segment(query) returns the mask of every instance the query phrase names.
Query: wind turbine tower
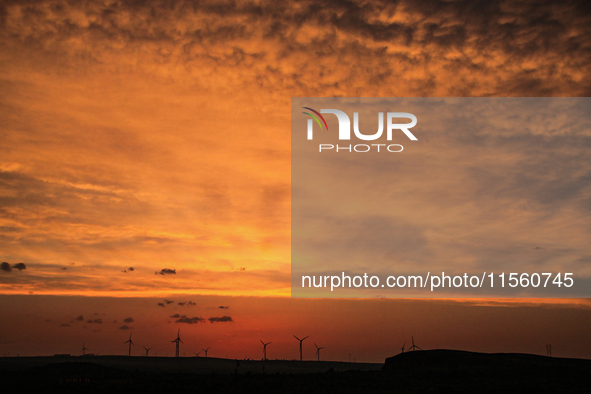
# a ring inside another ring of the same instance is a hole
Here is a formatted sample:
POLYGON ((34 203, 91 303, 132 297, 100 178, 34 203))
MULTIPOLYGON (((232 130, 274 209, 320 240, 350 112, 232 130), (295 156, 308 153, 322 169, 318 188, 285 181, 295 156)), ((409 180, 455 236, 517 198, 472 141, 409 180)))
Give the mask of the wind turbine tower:
POLYGON ((414 341, 414 337, 410 337, 412 338, 412 346, 408 349, 413 351, 417 350, 415 349, 422 350, 421 348, 415 345, 414 341))
POLYGON ((294 339, 295 337, 300 343, 300 361, 302 361, 302 342, 310 336, 307 336, 302 339, 299 339, 298 337, 294 335, 294 339))
POLYGON ((319 357, 320 351, 320 350, 326 348, 324 347, 319 347, 314 343, 315 346, 317 350, 316 349, 317 360, 320 361, 320 355, 319 357))
POLYGON ((208 357, 208 353, 209 347, 206 349, 202 349, 205 353, 205 357, 208 357))
POLYGON ((177 357, 177 359, 180 355, 180 343, 183 343, 180 337, 180 328, 177 333, 177 335, 176 339, 175 339, 170 342, 174 342, 176 345, 175 357, 177 357))
POLYGON ((153 349, 151 348, 147 348, 144 346, 145 351, 146 349, 146 353, 145 355, 146 357, 149 356, 149 350, 153 349))
POLYGON ((83 348, 81 350, 83 356, 85 356, 85 351, 89 349, 85 348, 85 345, 83 341, 83 348))
POLYGON ((266 360, 267 360, 267 356, 266 349, 267 345, 271 344, 273 342, 265 343, 261 340, 260 340, 263 345, 263 361, 266 360))
POLYGON ((129 341, 123 342, 125 343, 129 343, 128 357, 129 356, 131 356, 131 348, 133 344, 132 339, 132 334, 131 332, 128 340, 129 341))

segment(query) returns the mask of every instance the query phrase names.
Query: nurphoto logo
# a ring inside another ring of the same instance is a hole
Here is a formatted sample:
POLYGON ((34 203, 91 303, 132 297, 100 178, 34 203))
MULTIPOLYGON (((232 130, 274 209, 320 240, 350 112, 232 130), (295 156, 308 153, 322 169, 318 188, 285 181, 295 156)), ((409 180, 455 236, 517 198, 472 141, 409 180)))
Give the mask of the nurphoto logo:
MULTIPOLYGON (((356 138, 365 141, 373 141, 379 139, 383 134, 385 127, 387 140, 392 142, 393 130, 400 130, 412 141, 418 140, 415 136, 409 129, 417 125, 417 117, 411 113, 401 112, 387 112, 386 119, 384 123, 384 112, 378 112, 378 131, 372 134, 363 134, 359 129, 359 113, 354 111, 353 118, 353 131, 356 138), (394 119, 409 119, 410 123, 394 123, 394 119)), ((322 131, 328 131, 328 125, 322 114, 333 114, 337 117, 338 123, 338 140, 351 140, 351 124, 349 116, 343 111, 335 109, 321 109, 319 112, 309 107, 301 107, 309 111, 302 113, 311 117, 307 121, 307 140, 313 140, 314 136, 314 122, 316 122, 322 131)), ((403 146, 399 144, 367 144, 347 145, 319 144, 319 152, 326 151, 368 152, 374 147, 376 151, 402 152, 403 146), (380 150, 383 146, 386 149, 380 150)))

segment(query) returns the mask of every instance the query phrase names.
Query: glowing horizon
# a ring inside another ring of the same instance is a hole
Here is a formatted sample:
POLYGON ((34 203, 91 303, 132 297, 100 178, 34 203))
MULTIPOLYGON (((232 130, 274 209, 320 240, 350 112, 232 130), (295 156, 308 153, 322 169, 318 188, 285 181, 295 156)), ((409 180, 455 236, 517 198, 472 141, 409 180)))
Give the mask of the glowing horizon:
MULTIPOLYGON (((0 5, 0 170, 0 261, 11 266, 0 272, 0 353, 34 354, 36 347, 47 354, 79 351, 74 341, 117 351, 120 320, 132 317, 147 341, 188 326, 204 340, 216 342, 230 355, 255 357, 259 338, 296 334, 309 328, 328 345, 324 356, 342 360, 350 336, 364 338, 353 350, 369 360, 382 360, 412 335, 423 337, 425 347, 455 347, 484 351, 499 350, 533 352, 551 340, 563 355, 590 358, 588 326, 591 322, 588 300, 308 300, 290 300, 290 97, 586 97, 590 95, 589 20, 578 4, 489 3, 484 9, 466 7, 460 2, 441 1, 425 4, 407 1, 297 3, 264 1, 135 3, 107 1, 72 4, 62 0, 44 0, 31 3, 10 2, 0 5), (157 305, 171 296, 198 304, 188 313, 157 305), (175 313, 191 318, 232 317, 233 322, 194 324, 176 322, 175 313), (102 323, 86 323, 95 313, 104 314, 102 323), (81 315, 85 323, 61 327, 81 315), (216 314, 218 306, 230 306, 226 314, 216 314)), ((464 164, 471 177, 455 177, 434 168, 429 185, 448 186, 464 199, 454 200, 444 193, 425 193, 426 183, 408 181, 394 196, 400 203, 401 216, 412 214, 419 226, 398 225, 421 239, 456 240, 439 258, 469 261, 475 257, 471 245, 479 228, 515 237, 514 256, 533 256, 539 264, 563 258, 587 268, 591 259, 588 253, 589 135, 565 135, 559 123, 518 135, 509 129, 493 138, 474 134, 466 136, 496 146, 487 151, 475 148, 464 164), (561 165, 549 168, 531 159, 543 144, 553 144, 561 165), (529 177, 514 176, 514 165, 527 170, 529 177), (458 226, 453 234, 440 231, 444 223, 458 226), (499 206, 505 207, 503 224, 496 220, 499 206), (535 225, 539 214, 545 214, 546 227, 535 225), (488 163, 500 165, 505 171, 492 172, 488 163), (417 209, 442 205, 446 209, 417 209)), ((268 353, 289 356, 293 345, 286 340, 268 353)), ((445 150, 431 153, 434 161, 449 163, 445 150)), ((431 253, 427 242, 419 250, 431 253)), ((488 240, 494 250, 497 239, 488 240)))

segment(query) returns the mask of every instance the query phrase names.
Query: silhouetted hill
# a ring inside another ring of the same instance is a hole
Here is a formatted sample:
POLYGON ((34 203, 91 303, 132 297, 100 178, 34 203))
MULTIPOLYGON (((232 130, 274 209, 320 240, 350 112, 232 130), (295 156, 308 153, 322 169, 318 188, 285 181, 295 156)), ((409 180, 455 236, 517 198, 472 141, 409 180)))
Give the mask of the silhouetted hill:
POLYGON ((381 370, 383 364, 373 363, 353 363, 333 361, 316 361, 268 360, 264 362, 260 360, 238 360, 240 366, 237 366, 237 360, 211 357, 153 357, 103 356, 95 356, 93 357, 0 357, 0 371, 20 371, 36 367, 40 368, 45 366, 59 364, 61 368, 68 365, 75 369, 74 364, 90 364, 113 368, 125 371, 153 373, 158 373, 235 374, 237 368, 239 374, 252 373, 306 373, 325 372, 329 370, 337 371, 358 370, 366 371, 371 370, 377 371, 381 370))
POLYGON ((487 354, 446 350, 433 350, 404 353, 387 359, 385 364, 273 360, 265 361, 240 360, 239 367, 236 360, 194 357, 134 357, 112 356, 80 357, 38 357, 0 358, 0 393, 40 393, 44 392, 117 394, 186 392, 295 394, 308 393, 495 393, 591 393, 591 360, 553 358, 522 354, 487 354))
POLYGON ((47 375, 51 376, 68 375, 84 377, 95 377, 118 376, 123 376, 125 372, 119 369, 94 363, 90 362, 60 362, 58 363, 53 363, 42 366, 29 368, 25 371, 32 375, 47 375))
POLYGON ((588 371, 591 367, 591 360, 548 357, 530 354, 508 353, 480 353, 464 351, 439 349, 437 350, 428 350, 402 353, 386 359, 383 369, 385 371, 390 371, 399 368, 445 369, 466 368, 499 368, 503 369, 526 368, 542 368, 559 369, 584 370, 588 371))
POLYGON ((526 354, 502 353, 491 354, 452 350, 429 350, 403 353, 386 359, 383 371, 393 377, 403 377, 412 381, 416 388, 427 390, 434 387, 444 388, 450 392, 504 392, 516 393, 539 392, 591 392, 591 360, 558 358, 526 354))

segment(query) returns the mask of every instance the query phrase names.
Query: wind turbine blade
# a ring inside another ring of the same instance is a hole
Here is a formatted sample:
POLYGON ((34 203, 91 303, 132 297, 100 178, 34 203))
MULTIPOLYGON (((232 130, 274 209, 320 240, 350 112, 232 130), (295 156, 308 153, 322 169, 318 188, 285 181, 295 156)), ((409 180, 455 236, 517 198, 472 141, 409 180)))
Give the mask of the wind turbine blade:
POLYGON ((264 346, 265 344, 261 339, 260 341, 264 346))
POLYGON ((294 338, 295 338, 299 341, 301 340, 296 336, 294 334, 294 338))
POLYGON ((302 341, 308 338, 310 336, 306 336, 306 337, 302 339, 302 341))

